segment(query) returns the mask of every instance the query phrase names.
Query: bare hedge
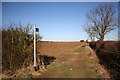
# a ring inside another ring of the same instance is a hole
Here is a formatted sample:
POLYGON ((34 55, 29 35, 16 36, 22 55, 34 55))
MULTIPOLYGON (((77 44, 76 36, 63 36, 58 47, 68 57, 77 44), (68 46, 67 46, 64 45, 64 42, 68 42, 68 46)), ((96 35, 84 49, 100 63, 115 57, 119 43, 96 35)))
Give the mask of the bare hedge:
POLYGON ((94 50, 95 50, 97 56, 99 60, 99 63, 105 67, 109 73, 112 79, 115 80, 119 80, 120 79, 119 75, 120 77, 120 41, 100 41, 96 42, 92 42, 90 43, 90 47, 94 50))
MULTIPOLYGON (((22 25, 17 25, 15 26, 17 27, 13 27, 16 25, 13 25, 11 24, 9 28, 5 29, 2 30, 2 50, 3 50, 2 54, 2 58, 3 74, 7 69, 7 73, 8 72, 12 74, 17 70, 24 66, 26 67, 27 66, 33 62, 33 34, 32 25, 28 24, 26 27, 20 26, 22 25)), ((38 37, 37 39, 39 39, 38 37)))

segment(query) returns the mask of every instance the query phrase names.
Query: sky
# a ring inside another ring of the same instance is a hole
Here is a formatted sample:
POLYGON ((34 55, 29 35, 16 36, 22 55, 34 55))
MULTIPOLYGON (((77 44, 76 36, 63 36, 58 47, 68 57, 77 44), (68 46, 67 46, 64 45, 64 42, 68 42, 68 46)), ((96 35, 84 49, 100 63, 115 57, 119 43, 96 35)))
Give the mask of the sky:
POLYGON ((119 0, 0 0, 3 2, 119 2, 119 0))
MULTIPOLYGON (((86 16, 85 16, 87 12, 88 11, 93 8, 99 5, 100 4, 102 4, 102 2, 3 2, 2 5, 2 24, 4 28, 6 25, 11 23, 16 24, 20 22, 22 23, 20 24, 26 25, 30 23, 31 24, 36 24, 36 27, 39 28, 40 32, 38 33, 43 37, 42 40, 45 41, 77 41, 89 39, 89 38, 86 32, 84 31, 83 26, 85 25, 86 21, 86 16)), ((106 35, 105 40, 117 40, 118 35, 118 31, 116 30, 106 35)), ((115 4, 117 4, 116 2, 115 4)))
POLYGON ((0 2, 0 29, 2 26, 2 2, 0 2))

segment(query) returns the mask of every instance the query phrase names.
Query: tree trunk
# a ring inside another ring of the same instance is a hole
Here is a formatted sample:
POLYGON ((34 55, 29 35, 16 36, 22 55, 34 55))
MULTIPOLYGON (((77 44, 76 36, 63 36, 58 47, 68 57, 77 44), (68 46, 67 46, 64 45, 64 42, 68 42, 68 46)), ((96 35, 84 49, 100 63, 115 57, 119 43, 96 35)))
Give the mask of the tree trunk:
POLYGON ((100 38, 100 41, 103 41, 104 40, 104 36, 103 34, 100 38))

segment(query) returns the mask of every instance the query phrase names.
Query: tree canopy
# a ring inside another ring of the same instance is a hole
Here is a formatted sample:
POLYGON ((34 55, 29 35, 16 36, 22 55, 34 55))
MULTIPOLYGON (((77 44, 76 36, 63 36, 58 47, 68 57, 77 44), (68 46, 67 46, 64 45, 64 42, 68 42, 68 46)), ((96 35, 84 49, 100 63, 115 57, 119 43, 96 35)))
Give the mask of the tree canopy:
POLYGON ((95 40, 93 39, 96 38, 101 41, 105 40, 104 39, 104 36, 109 32, 116 29, 117 27, 117 21, 118 23, 117 19, 116 14, 115 16, 116 12, 114 4, 110 4, 106 3, 108 4, 101 4, 94 8, 88 11, 86 15, 87 21, 86 25, 84 27, 85 30, 88 34, 91 39, 91 40, 95 40))

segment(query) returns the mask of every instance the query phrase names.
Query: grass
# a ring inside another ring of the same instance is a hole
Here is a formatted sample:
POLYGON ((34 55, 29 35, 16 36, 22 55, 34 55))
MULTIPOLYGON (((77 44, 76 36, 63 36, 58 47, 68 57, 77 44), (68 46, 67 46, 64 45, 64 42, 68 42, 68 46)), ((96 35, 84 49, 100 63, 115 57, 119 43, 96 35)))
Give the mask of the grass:
POLYGON ((85 48, 83 47, 82 47, 75 49, 74 52, 78 52, 79 53, 85 51, 85 48))
MULTIPOLYGON (((75 52, 81 53, 81 56, 84 56, 85 61, 84 59, 82 63, 87 63, 84 65, 83 70, 82 67, 79 67, 77 69, 84 72, 85 70, 84 69, 86 69, 86 72, 88 72, 86 77, 91 77, 91 76, 96 75, 96 77, 102 78, 103 76, 100 73, 99 69, 97 67, 96 63, 94 59, 90 59, 90 57, 92 57, 95 56, 91 52, 87 51, 87 49, 85 49, 86 45, 83 45, 79 48, 76 49, 75 52), (92 75, 91 75, 91 72, 93 72, 92 75), (82 52, 84 52, 83 54, 82 52), (90 66, 90 67, 87 67, 90 66), (89 52, 89 53, 88 52, 89 52), (85 53, 86 53, 86 54, 85 53), (88 57, 87 57, 88 56, 88 57), (95 73, 94 72, 95 72, 95 73), (93 74, 94 73, 94 74, 93 74)), ((85 75, 84 76, 85 76, 85 75)))
POLYGON ((33 75, 32 74, 28 74, 28 78, 33 78, 33 75))
MULTIPOLYGON (((101 78, 100 70, 96 64, 97 64, 99 63, 95 62, 94 58, 90 58, 90 57, 94 57, 93 53, 89 50, 88 46, 85 45, 80 43, 62 43, 53 42, 49 43, 43 43, 42 46, 41 52, 45 54, 46 55, 52 56, 56 57, 56 58, 55 62, 50 64, 47 68, 48 69, 44 70, 37 71, 37 73, 33 71, 33 73, 32 73, 28 70, 22 71, 25 75, 25 77, 30 78, 36 77, 39 78, 37 77, 44 78, 101 78), (40 75, 36 74, 39 73, 40 75)), ((24 76, 19 74, 17 75, 20 75, 16 77, 21 78, 24 76)))
POLYGON ((88 56, 91 56, 92 54, 93 53, 89 53, 88 56))
POLYGON ((71 49, 74 50, 70 53, 72 54, 66 53, 68 55, 60 55, 64 58, 60 59, 62 58, 58 58, 58 62, 56 61, 55 63, 51 64, 50 65, 48 71, 46 73, 42 74, 43 76, 43 78, 49 77, 50 78, 54 78, 52 77, 57 78, 101 78, 101 75, 96 65, 94 64, 96 64, 95 61, 90 59, 89 57, 93 56, 91 52, 90 52, 84 47, 86 47, 84 44, 83 46, 76 48, 73 49, 75 50, 71 49), (78 53, 79 54, 74 54, 74 53, 78 53), (66 58, 63 60, 61 59, 66 58))
POLYGON ((20 79, 24 77, 22 75, 18 75, 18 76, 15 77, 18 78, 20 79))
POLYGON ((80 46, 85 48, 87 46, 85 45, 80 46))

